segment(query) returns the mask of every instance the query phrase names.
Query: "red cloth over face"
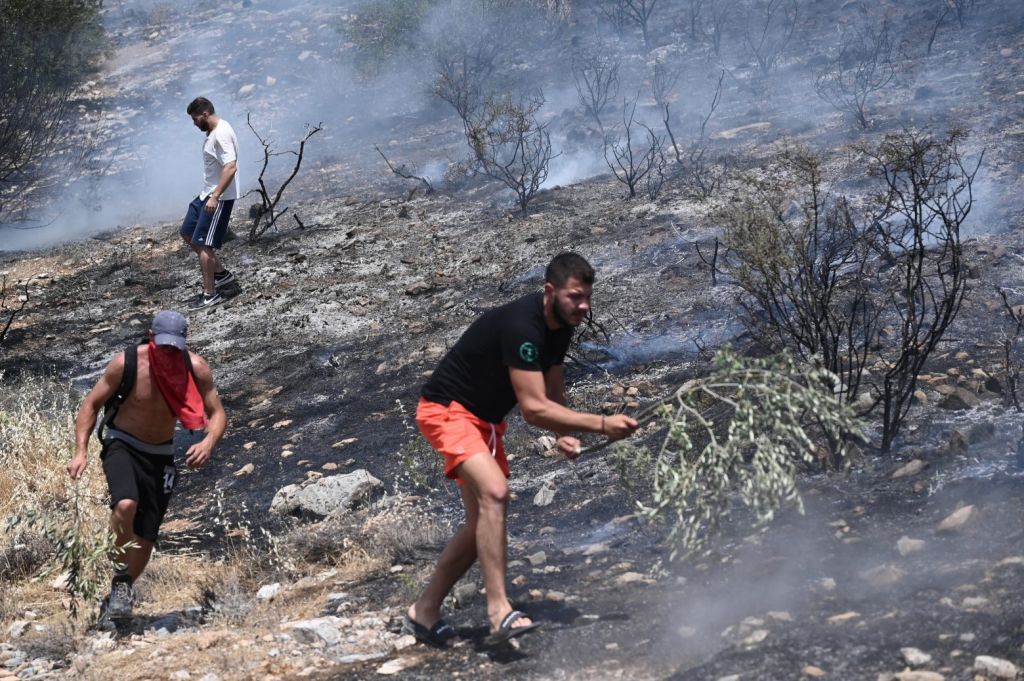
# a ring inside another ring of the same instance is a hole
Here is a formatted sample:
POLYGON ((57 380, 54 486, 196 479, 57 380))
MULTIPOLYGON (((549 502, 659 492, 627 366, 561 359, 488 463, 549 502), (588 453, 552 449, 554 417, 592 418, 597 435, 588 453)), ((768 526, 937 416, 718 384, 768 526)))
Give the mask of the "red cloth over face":
POLYGON ((178 419, 184 428, 192 430, 205 428, 207 424, 203 399, 187 366, 180 350, 167 346, 157 346, 151 339, 148 345, 150 374, 171 411, 178 419))

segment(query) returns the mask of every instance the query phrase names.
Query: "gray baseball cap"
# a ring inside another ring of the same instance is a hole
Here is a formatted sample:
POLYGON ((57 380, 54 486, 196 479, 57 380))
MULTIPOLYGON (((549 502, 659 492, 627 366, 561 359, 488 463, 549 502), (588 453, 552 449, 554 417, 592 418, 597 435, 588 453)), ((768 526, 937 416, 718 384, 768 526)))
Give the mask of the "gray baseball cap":
POLYGON ((172 345, 180 350, 185 350, 188 325, 186 320, 180 313, 168 310, 157 312, 153 320, 151 328, 154 335, 154 341, 156 345, 172 345))

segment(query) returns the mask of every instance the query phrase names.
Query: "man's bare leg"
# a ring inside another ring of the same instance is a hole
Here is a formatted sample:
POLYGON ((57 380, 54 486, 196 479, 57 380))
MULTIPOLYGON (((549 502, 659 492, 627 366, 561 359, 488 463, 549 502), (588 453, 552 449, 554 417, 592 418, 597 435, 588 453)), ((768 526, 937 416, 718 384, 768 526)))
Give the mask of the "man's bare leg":
POLYGON ((203 282, 204 293, 209 296, 216 292, 214 274, 222 268, 218 258, 213 248, 206 246, 195 246, 196 253, 198 253, 203 282))
MULTIPOLYGON (((458 474, 475 498, 479 508, 476 532, 476 548, 488 603, 487 609, 492 633, 498 630, 502 620, 513 609, 507 597, 505 584, 507 551, 506 514, 508 499, 508 486, 504 475, 495 460, 488 454, 478 454, 468 459, 458 467, 458 474)), ((512 622, 512 629, 533 623, 529 618, 522 617, 512 622)))
POLYGON ((137 501, 130 499, 123 499, 116 504, 112 512, 110 526, 116 537, 116 542, 119 547, 125 547, 120 555, 116 556, 114 560, 125 564, 125 571, 131 578, 133 582, 139 577, 149 561, 154 547, 154 543, 136 536, 133 530, 135 517, 137 509, 137 501))
POLYGON ((464 485, 460 490, 466 513, 465 521, 446 546, 439 558, 433 573, 425 589, 414 603, 409 607, 407 614, 413 621, 429 629, 433 627, 440 619, 440 610, 444 599, 456 583, 468 570, 476 559, 476 528, 479 508, 474 495, 464 485))

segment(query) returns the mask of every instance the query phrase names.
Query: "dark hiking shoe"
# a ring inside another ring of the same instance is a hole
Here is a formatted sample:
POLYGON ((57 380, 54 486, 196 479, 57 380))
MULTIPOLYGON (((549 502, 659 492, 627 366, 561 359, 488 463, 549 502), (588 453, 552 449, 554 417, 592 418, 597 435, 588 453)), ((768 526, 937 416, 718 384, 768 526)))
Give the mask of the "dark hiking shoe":
POLYGON ((194 310, 198 310, 212 307, 224 302, 224 298, 220 294, 215 292, 213 295, 203 295, 202 298, 192 305, 190 309, 194 310))
POLYGON ((131 585, 126 581, 120 580, 114 582, 106 606, 105 613, 109 618, 120 619, 129 618, 132 616, 133 604, 133 590, 131 585))
POLYGON ((227 270, 217 273, 215 273, 214 278, 215 289, 218 289, 236 280, 234 274, 227 270))

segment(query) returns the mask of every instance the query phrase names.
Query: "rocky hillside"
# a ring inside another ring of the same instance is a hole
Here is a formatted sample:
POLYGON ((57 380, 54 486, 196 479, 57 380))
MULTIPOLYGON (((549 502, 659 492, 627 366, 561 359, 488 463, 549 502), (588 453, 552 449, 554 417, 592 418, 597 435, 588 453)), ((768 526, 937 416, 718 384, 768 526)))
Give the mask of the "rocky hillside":
MULTIPOLYGON (((570 248, 585 254, 599 271, 594 303, 599 329, 588 330, 569 365, 570 401, 581 408, 635 411, 706 368, 712 351, 725 343, 748 348, 735 286, 725 277, 715 287, 694 244, 714 238, 718 211, 743 189, 731 175, 709 200, 697 200, 686 182, 671 180, 656 199, 623 200, 623 187, 608 174, 548 187, 519 218, 502 189, 476 179, 426 196, 345 150, 394 141, 388 152, 424 164, 461 145, 458 123, 433 106, 392 120, 369 141, 351 120, 324 120, 330 138, 293 187, 292 210, 302 218, 252 244, 241 237, 223 250, 239 281, 224 305, 190 315, 192 344, 212 365, 232 425, 209 467, 184 474, 131 625, 111 632, 68 623, 52 578, 4 585, 0 678, 161 679, 509 678, 528 679, 1015 679, 1024 631, 1024 512, 1016 453, 1021 417, 1007 403, 999 333, 1007 327, 998 288, 1023 292, 1020 182, 1023 35, 1016 2, 978 2, 973 26, 945 28, 930 55, 914 44, 898 81, 879 98, 876 125, 864 133, 812 96, 801 71, 859 3, 807 2, 798 46, 767 89, 753 82, 754 64, 734 66, 708 134, 729 165, 758 172, 788 140, 819 148, 834 169, 853 167, 848 144, 911 126, 967 123, 974 155, 986 149, 965 251, 970 267, 967 295, 956 321, 925 369, 902 438, 889 456, 866 449, 846 472, 805 473, 805 514, 786 513, 767 528, 753 529, 742 513, 729 522, 707 556, 669 563, 662 528, 640 523, 608 449, 573 463, 546 454, 537 432, 513 416, 507 443, 513 464, 509 575, 514 603, 547 623, 540 633, 498 653, 482 649, 484 600, 475 574, 457 587, 450 619, 468 643, 448 652, 426 650, 399 633, 400 618, 462 511, 411 421, 419 386, 439 358, 480 311, 541 286, 541 266, 555 253, 570 248), (339 511, 281 515, 269 511, 280 488, 300 484, 309 489, 348 474, 363 482, 339 511)), ((197 290, 198 269, 169 218, 0 259, 9 281, 27 281, 27 304, 0 347, 0 376, 9 387, 55 374, 85 391, 114 353, 142 336, 155 310, 185 307, 197 290)), ((151 26, 126 14, 114 26, 118 42, 97 98, 162 98, 183 89, 177 55, 195 35, 249 36, 224 65, 236 108, 271 111, 305 88, 301 63, 338 58, 336 18, 349 13, 314 3, 308 11, 252 1, 151 26)), ((555 63, 590 26, 591 6, 580 2, 577 19, 536 60, 555 63)), ((668 3, 655 39, 665 46, 684 45, 683 3, 668 3)), ((923 1, 888 8, 904 21, 925 21, 933 8, 923 1)), ((690 67, 708 58, 698 49, 678 48, 690 67)), ((654 445, 661 434, 652 426, 637 439, 654 445)), ((565 121, 581 118, 569 105, 553 114, 565 121)), ((245 209, 239 209, 234 226, 244 235, 245 209)), ((573 145, 592 145, 593 133, 582 133, 573 145)))

